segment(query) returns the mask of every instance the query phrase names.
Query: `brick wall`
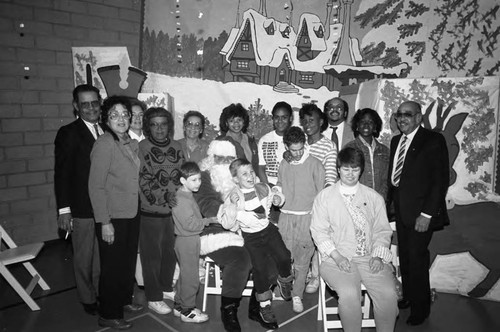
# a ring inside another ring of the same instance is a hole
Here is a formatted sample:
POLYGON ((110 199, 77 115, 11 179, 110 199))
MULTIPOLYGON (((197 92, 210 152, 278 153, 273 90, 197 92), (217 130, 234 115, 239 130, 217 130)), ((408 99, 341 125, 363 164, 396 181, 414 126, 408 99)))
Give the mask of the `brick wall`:
POLYGON ((24 243, 57 239, 56 210, 53 183, 54 147, 53 142, 58 128, 72 121, 71 93, 73 88, 73 78, 71 46, 127 46, 133 66, 138 66, 140 23, 142 0, 3 0, 0 4, 0 192, 0 222, 18 243, 24 243))

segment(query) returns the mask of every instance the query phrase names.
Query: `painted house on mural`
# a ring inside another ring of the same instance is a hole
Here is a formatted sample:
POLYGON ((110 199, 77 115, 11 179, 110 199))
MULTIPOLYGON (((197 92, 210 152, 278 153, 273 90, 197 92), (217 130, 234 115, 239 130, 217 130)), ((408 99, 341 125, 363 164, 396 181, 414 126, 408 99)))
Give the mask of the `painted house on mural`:
POLYGON ((375 78, 395 78, 400 76, 402 70, 407 68, 407 64, 400 64, 396 67, 386 68, 379 66, 361 67, 361 56, 357 39, 349 37, 350 15, 350 1, 342 0, 346 3, 343 12, 343 23, 337 23, 341 8, 332 1, 327 2, 327 16, 324 24, 316 14, 303 13, 300 17, 297 35, 291 24, 278 21, 265 15, 265 6, 261 6, 260 12, 250 8, 244 12, 241 26, 238 12, 236 27, 232 29, 227 41, 221 50, 224 75, 224 82, 248 82, 273 86, 274 91, 287 92, 299 91, 296 87, 317 89, 324 86, 331 91, 336 90, 342 85, 356 84, 375 78))

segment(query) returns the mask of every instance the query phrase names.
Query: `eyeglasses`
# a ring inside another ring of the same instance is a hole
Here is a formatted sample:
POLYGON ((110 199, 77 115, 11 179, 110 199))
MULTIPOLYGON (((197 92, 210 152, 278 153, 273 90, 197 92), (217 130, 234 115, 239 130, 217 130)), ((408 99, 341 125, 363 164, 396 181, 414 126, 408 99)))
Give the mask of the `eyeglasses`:
POLYGON ((199 123, 187 122, 185 125, 186 128, 192 129, 196 129, 200 130, 202 127, 201 123, 199 123))
POLYGON ((100 101, 98 100, 93 100, 95 101, 85 102, 80 102, 79 104, 82 109, 87 109, 96 108, 100 107, 100 101))
POLYGON ((414 116, 418 114, 416 112, 415 114, 409 113, 398 112, 394 114, 394 117, 397 119, 406 119, 408 120, 414 117, 414 116))
POLYGON ((110 113, 108 117, 111 121, 118 120, 120 118, 125 120, 129 120, 131 117, 129 113, 122 113, 124 114, 116 113, 110 113))

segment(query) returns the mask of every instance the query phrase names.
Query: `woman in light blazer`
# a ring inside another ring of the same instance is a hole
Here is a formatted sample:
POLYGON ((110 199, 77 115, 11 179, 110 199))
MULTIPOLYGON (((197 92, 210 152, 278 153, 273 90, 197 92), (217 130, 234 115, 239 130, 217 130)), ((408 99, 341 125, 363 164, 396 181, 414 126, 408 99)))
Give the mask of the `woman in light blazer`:
POLYGON ((104 327, 110 327, 116 329, 129 329, 133 324, 123 319, 124 311, 137 311, 142 310, 142 306, 132 303, 134 277, 137 254, 139 231, 139 223, 138 210, 139 194, 138 178, 140 162, 138 156, 138 142, 129 138, 128 132, 132 113, 128 97, 112 96, 103 101, 101 118, 105 128, 105 133, 97 139, 91 153, 91 165, 89 179, 89 193, 97 225, 96 230, 99 244, 101 263, 101 272, 99 284, 99 292, 100 300, 98 325, 104 327))

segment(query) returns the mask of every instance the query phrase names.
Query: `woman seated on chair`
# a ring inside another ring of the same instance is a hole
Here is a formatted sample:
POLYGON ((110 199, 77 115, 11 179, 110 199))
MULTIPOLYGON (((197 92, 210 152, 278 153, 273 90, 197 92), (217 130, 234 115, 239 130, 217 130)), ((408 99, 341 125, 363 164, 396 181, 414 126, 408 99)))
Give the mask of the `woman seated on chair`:
POLYGON ((398 312, 396 291, 390 263, 391 253, 389 249, 392 230, 387 219, 385 203, 381 195, 372 189, 358 182, 365 164, 363 153, 358 149, 347 147, 338 153, 337 165, 340 181, 320 192, 314 202, 312 213, 311 234, 321 255, 320 275, 325 281, 339 296, 339 314, 344 331, 360 331, 362 324, 361 297, 361 282, 366 288, 374 304, 374 315, 377 331, 393 331, 398 312))

